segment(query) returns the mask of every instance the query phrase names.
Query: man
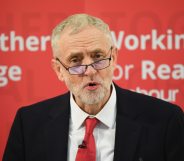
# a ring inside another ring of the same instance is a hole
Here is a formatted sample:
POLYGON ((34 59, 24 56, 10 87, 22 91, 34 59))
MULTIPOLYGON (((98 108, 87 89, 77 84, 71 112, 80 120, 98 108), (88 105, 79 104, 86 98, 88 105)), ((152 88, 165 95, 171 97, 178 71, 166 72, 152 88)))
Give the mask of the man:
POLYGON ((68 18, 61 23, 53 30, 52 39, 53 57, 52 62, 52 66, 60 81, 64 81, 70 92, 60 96, 22 108, 18 111, 13 124, 5 151, 3 161, 114 161, 184 161, 184 122, 182 110, 178 107, 169 103, 147 96, 129 91, 121 88, 112 82, 113 72, 116 65, 117 57, 117 50, 113 43, 108 25, 99 19, 85 14, 76 14, 68 18))

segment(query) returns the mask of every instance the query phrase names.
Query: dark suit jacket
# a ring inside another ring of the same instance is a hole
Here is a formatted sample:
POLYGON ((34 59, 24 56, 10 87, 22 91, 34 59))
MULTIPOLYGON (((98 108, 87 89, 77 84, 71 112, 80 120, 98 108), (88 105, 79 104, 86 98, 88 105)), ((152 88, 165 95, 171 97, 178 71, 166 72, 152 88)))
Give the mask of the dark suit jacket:
MULTIPOLYGON (((117 107, 116 130, 115 144, 114 157, 114 161, 184 161, 184 119, 182 110, 176 106, 160 100, 151 97, 125 90, 115 86, 117 93, 117 107)), ((69 93, 66 94, 19 109, 18 111, 11 129, 7 145, 4 154, 3 161, 67 161, 67 148, 69 125, 70 110, 69 93)))

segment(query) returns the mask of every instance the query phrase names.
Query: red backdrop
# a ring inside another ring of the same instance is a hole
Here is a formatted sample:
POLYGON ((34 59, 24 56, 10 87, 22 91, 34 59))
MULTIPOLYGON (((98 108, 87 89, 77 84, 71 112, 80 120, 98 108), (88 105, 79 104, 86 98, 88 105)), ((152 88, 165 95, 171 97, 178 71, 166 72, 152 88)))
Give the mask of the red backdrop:
POLYGON ((184 0, 178 0, 172 1, 148 0, 137 1, 113 0, 51 0, 53 1, 35 0, 0 0, 0 94, 0 160, 4 149, 10 128, 16 112, 19 107, 33 103, 65 92, 66 88, 64 84, 58 81, 54 73, 51 68, 50 62, 52 55, 50 45, 50 34, 54 26, 67 16, 76 13, 87 13, 101 18, 110 25, 113 37, 119 50, 119 54, 118 65, 114 77, 114 81, 121 86, 126 88, 154 96, 179 105, 184 109, 184 42, 184 0))

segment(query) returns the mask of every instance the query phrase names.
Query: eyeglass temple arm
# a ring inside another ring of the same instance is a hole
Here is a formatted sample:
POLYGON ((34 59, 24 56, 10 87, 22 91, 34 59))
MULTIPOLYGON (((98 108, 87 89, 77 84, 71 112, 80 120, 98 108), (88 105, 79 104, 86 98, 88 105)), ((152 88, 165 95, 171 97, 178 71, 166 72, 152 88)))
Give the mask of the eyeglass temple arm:
POLYGON ((68 67, 60 61, 60 59, 56 57, 55 59, 57 60, 55 61, 59 61, 62 66, 67 70, 69 70, 69 67, 68 67))

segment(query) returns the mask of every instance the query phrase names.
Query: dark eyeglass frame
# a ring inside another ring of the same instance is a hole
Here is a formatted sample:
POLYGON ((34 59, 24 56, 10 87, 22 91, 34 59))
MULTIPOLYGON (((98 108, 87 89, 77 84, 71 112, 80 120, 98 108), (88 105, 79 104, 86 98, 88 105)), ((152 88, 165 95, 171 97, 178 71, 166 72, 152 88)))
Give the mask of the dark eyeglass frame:
POLYGON ((110 57, 108 58, 102 59, 94 62, 90 64, 84 65, 78 65, 70 67, 66 66, 60 59, 56 57, 55 59, 58 61, 59 61, 59 63, 70 73, 68 74, 75 75, 80 75, 85 73, 88 67, 88 66, 92 66, 95 70, 101 70, 106 68, 110 66, 110 61, 112 60, 111 55, 112 57, 112 51, 113 47, 112 45, 107 53, 107 56, 110 51, 111 51, 110 57), (95 68, 94 64, 95 64, 99 62, 104 61, 105 60, 109 60, 109 65, 103 68, 97 69, 95 68), (70 72, 70 69, 73 68, 78 67, 82 67, 80 66, 85 66, 85 70, 81 73, 77 73, 75 74, 70 72))

